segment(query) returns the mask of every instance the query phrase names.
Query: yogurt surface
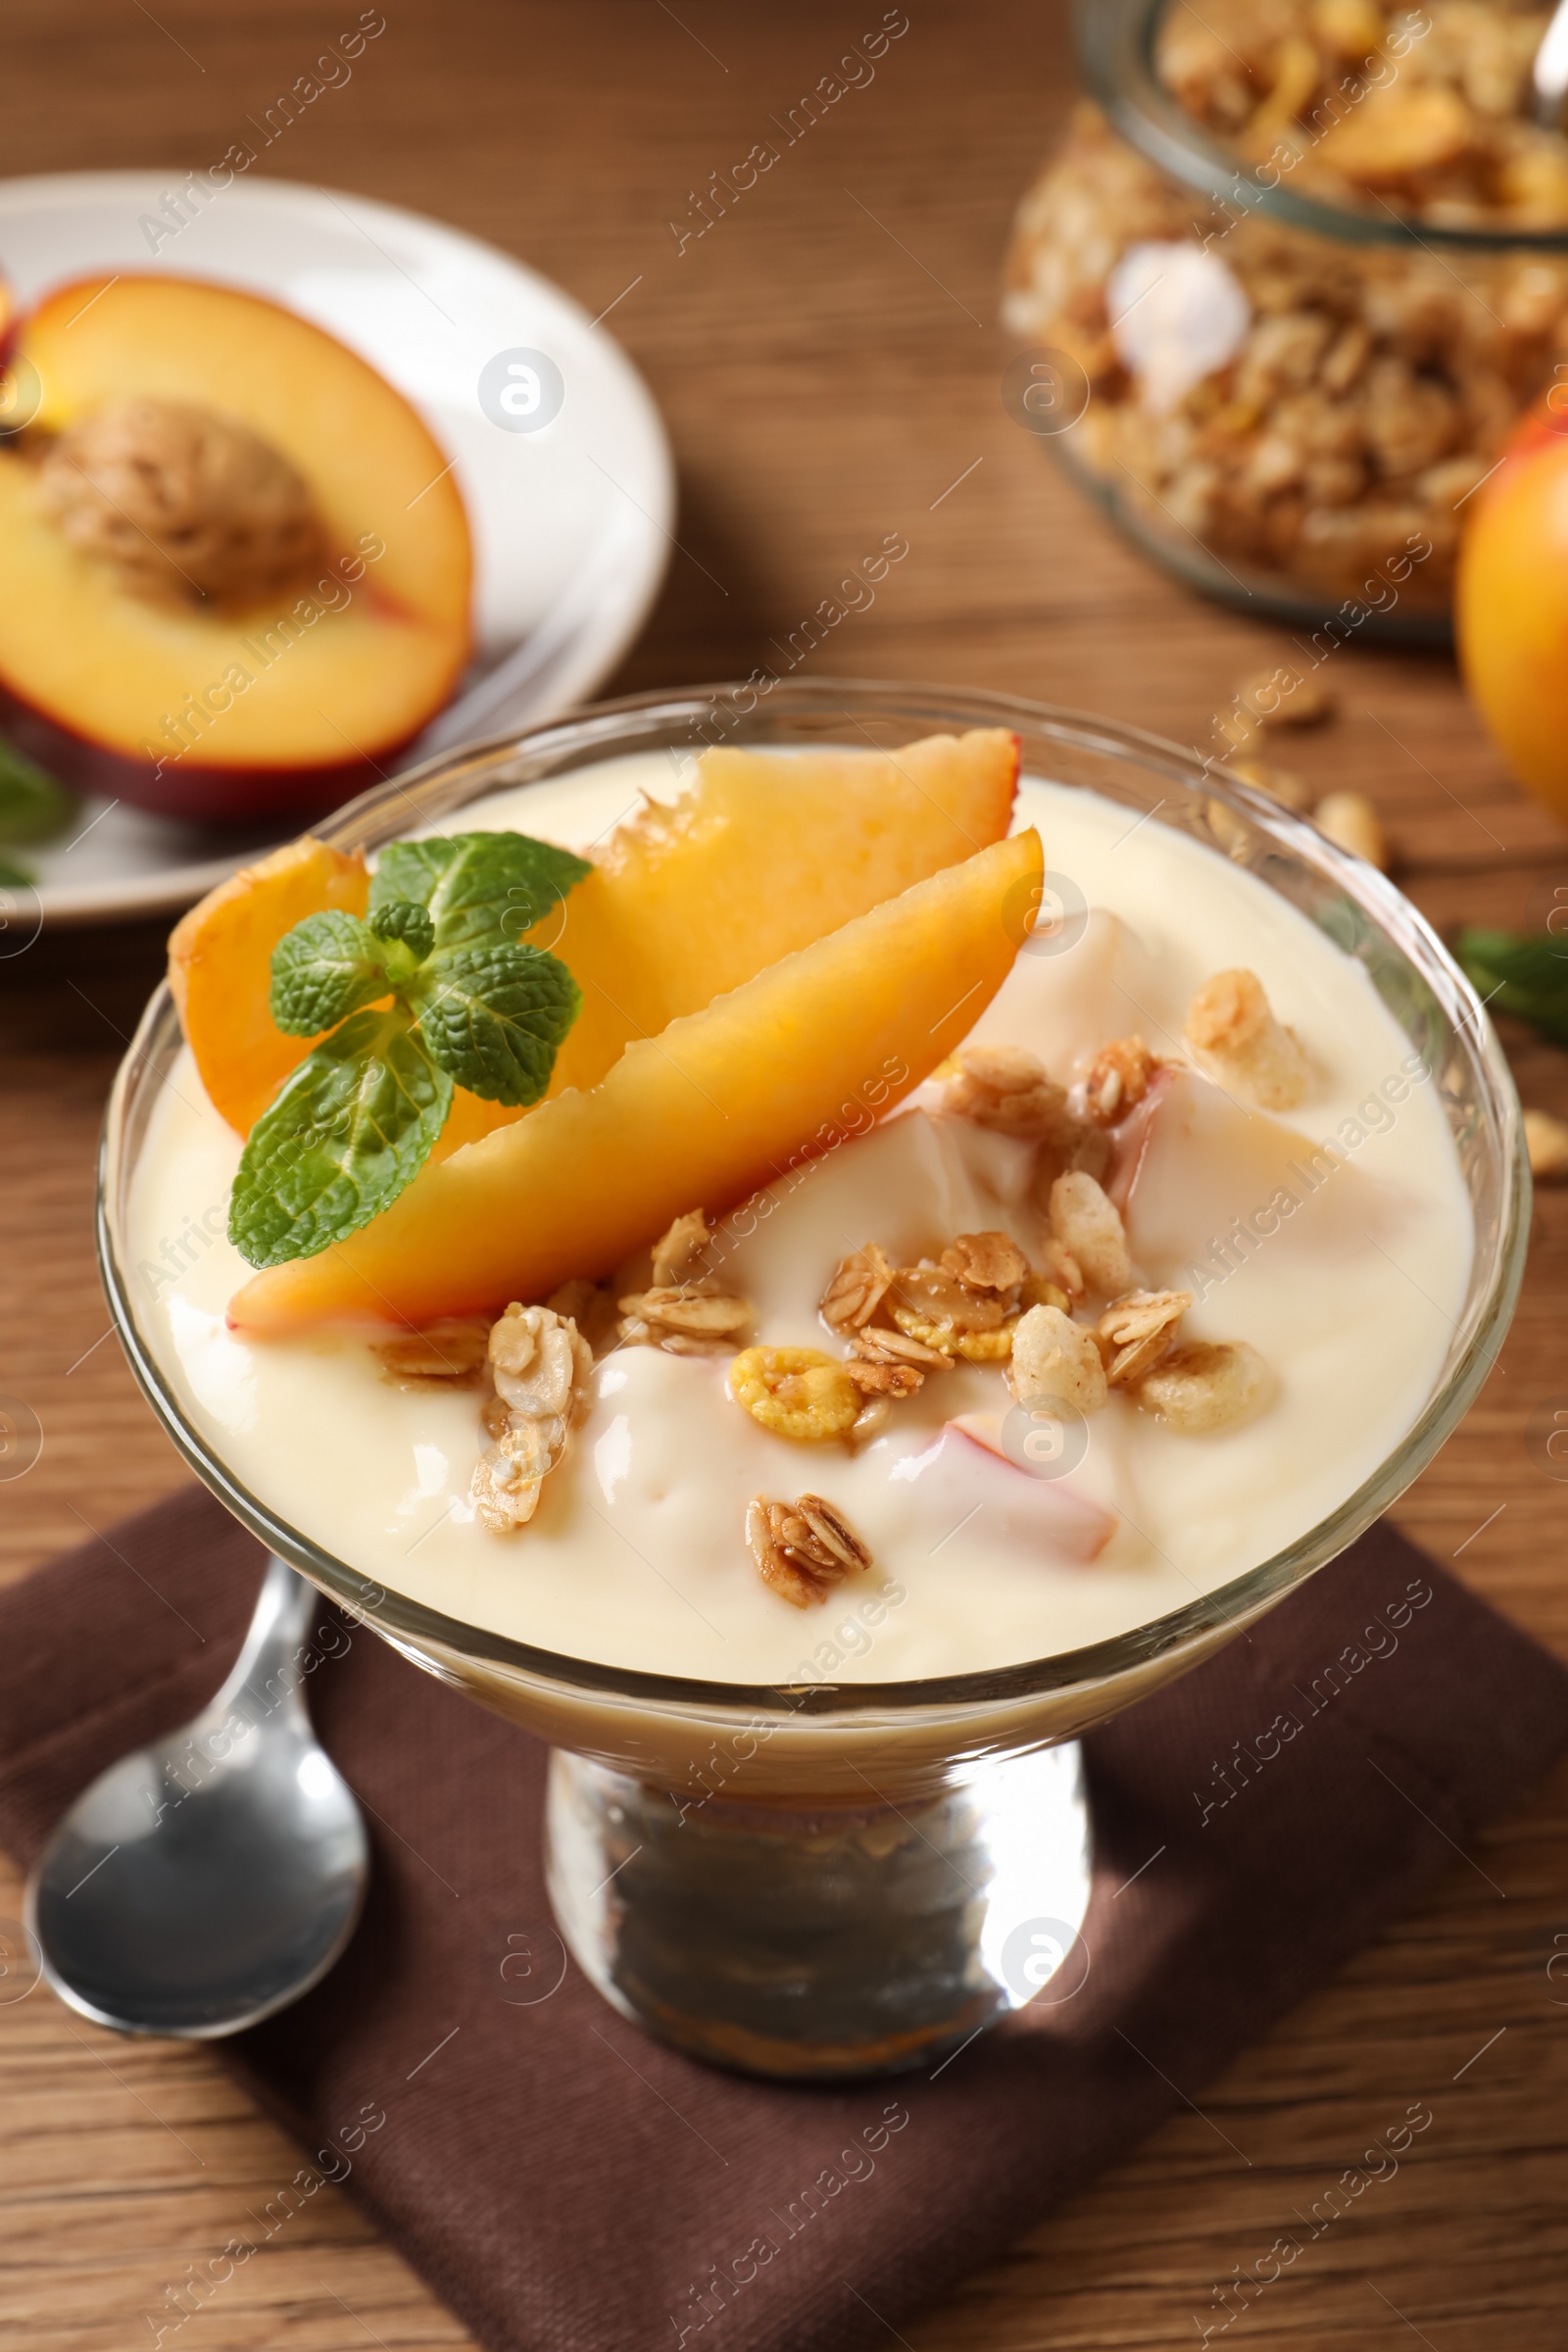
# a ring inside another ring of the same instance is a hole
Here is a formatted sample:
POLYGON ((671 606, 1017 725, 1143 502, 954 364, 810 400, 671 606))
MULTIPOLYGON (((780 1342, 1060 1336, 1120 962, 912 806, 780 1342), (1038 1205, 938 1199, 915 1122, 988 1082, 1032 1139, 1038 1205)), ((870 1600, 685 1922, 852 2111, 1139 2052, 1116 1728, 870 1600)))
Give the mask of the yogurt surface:
MULTIPOLYGON (((995 1451, 953 1423, 1007 1447, 1010 1399, 997 1366, 965 1365, 928 1379, 861 1450, 798 1445, 762 1429, 727 1394, 725 1361, 623 1345, 595 1365, 589 1412, 527 1528, 497 1538, 476 1524, 467 1487, 481 1444, 475 1392, 390 1387, 360 1330, 256 1343, 226 1329, 224 1306, 250 1271, 223 1236, 228 1193, 241 1150, 182 1051, 154 1112, 131 1191, 128 1251, 141 1323, 192 1423, 256 1497, 355 1570, 457 1619, 566 1655, 686 1677, 758 1684, 821 1677, 827 1647, 837 1681, 889 1681, 969 1672, 1049 1655, 1130 1631, 1252 1568, 1327 1515, 1395 1448, 1434 1390, 1466 1290, 1474 1238, 1460 1171, 1437 1091, 1361 969, 1300 915, 1218 854, 1084 791, 1025 778, 1014 821, 1039 826, 1050 871, 1069 877, 1089 911, 1053 942, 1029 942, 972 1037, 1029 1048, 1062 1083, 1081 1077, 1102 1045, 1133 1032, 1179 1065, 1186 1004, 1217 968, 1247 966, 1310 1054, 1314 1083, 1300 1109, 1275 1122, 1180 1070, 1117 1176, 1140 1281, 1194 1292, 1182 1339, 1249 1341, 1270 1365, 1276 1396, 1254 1422, 1203 1437, 1178 1435, 1114 1393, 1068 1462, 995 1451), (874 1567, 802 1612, 763 1587, 743 1539, 749 1499, 825 1494, 870 1546, 874 1567)), ((1043 1230, 1029 1146, 943 1112, 941 1085, 930 1081, 898 1111, 805 1165, 725 1220, 722 1283, 754 1303, 758 1343, 843 1351, 815 1311, 835 1261, 870 1241, 906 1265, 964 1232, 1004 1230, 1036 1258, 1043 1230)), ((643 791, 670 799, 680 778, 673 757, 647 754, 475 804, 449 829, 516 828, 591 854, 643 791)))

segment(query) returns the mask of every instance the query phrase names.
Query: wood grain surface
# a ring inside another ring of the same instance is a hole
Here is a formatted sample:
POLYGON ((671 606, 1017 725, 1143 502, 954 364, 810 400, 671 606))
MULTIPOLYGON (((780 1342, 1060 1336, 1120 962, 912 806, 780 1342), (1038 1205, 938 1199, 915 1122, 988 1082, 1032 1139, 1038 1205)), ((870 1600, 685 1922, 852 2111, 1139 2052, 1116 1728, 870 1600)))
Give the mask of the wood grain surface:
MULTIPOLYGON (((907 32, 705 236, 676 244, 710 172, 726 173, 882 14, 878 0, 383 0, 387 24, 353 72, 271 145, 257 169, 426 210, 528 260, 612 322, 663 405, 681 466, 678 545, 655 617, 615 690, 748 672, 890 531, 910 553, 811 657, 810 671, 998 688, 1106 712, 1204 748, 1237 680, 1290 653, 1286 632, 1200 602, 1122 545, 1003 410, 997 287, 1010 209, 1071 103, 1063 11, 1041 0, 907 0, 907 32)), ((1175 2122, 904 2337, 921 2352, 1189 2344, 1216 2315, 1213 2288, 1254 2258, 1415 2097, 1436 2116, 1421 2148, 1234 2326, 1252 2352, 1349 2347, 1558 2352, 1568 2281, 1568 1818, 1565 1771, 1451 1868, 1434 1898, 1309 2000, 1175 2122)), ((123 2042, 81 2024, 39 1988, 8 2003, 0 1979, 0 2346, 93 2352, 152 2343, 147 2314, 293 2172, 295 2154, 198 2049, 123 2042)), ((0 1391, 32 1406, 45 1431, 37 1467, 2 1489, 3 1572, 16 1575, 184 1477, 121 1363, 92 1266, 89 1220, 95 1130, 115 1062, 162 961, 157 929, 48 936, 1 967, 0 1391)), ((5 171, 210 165, 358 12, 277 1, 13 0, 0 93, 5 171)), ((1291 746, 1290 763, 1316 780, 1365 788, 1393 832, 1403 887, 1436 922, 1526 920, 1532 888, 1568 872, 1568 841, 1508 782, 1442 657, 1350 645, 1333 657, 1339 718, 1291 746)), ((1396 1514, 1407 1531, 1544 1641, 1568 1655, 1562 1489, 1531 1463, 1526 1420, 1568 1386, 1568 1195, 1540 1199, 1525 1298, 1486 1396, 1396 1514)), ((343 2196, 328 2188, 188 2324, 191 2346, 333 2351, 468 2340, 343 2196)), ((1568 1113, 1564 1056, 1512 1031, 1506 1040, 1525 1101, 1568 1113)), ((0 1872, 0 1917, 18 1914, 21 1887, 0 1872)))

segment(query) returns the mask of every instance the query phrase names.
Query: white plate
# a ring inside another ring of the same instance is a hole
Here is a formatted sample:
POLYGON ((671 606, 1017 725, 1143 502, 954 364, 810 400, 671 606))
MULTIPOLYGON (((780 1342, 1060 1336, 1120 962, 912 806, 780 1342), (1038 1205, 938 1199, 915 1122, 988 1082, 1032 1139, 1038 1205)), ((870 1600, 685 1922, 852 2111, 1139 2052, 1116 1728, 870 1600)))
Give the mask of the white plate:
MULTIPOLYGON (((453 462, 475 540, 474 615, 479 657, 465 693, 408 754, 408 762, 466 739, 547 717, 592 694, 637 634, 662 578, 672 541, 673 474, 667 443, 650 393, 615 341, 560 289, 500 251, 424 218, 361 197, 270 179, 234 178, 171 236, 164 208, 178 182, 147 172, 85 172, 0 180, 0 269, 24 309, 54 284, 99 270, 204 276, 268 296, 320 325, 368 360, 414 404, 453 462), (560 414, 536 431, 502 429, 481 409, 477 381, 488 361, 511 351, 543 351, 564 379, 560 414)), ((16 853, 40 875, 37 911, 47 923, 76 923, 178 909, 264 844, 174 825, 119 805, 88 801, 72 843, 16 853)))

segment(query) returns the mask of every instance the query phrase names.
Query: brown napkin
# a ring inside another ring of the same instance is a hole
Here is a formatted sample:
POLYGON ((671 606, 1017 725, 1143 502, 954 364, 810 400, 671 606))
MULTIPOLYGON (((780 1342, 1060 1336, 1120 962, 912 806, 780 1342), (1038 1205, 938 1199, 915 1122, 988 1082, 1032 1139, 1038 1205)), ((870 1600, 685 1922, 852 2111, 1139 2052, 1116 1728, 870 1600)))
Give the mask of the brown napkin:
MULTIPOLYGON (((337 1626, 310 1687, 317 1722, 371 1819, 376 1873, 363 1926, 336 1971, 295 2007, 218 2050, 305 2151, 294 2206, 324 2177, 340 2180, 484 2344, 535 2352, 620 2352, 721 2342, 728 2352, 884 2345, 898 2324, 1129 2147, 1424 1887, 1543 1767, 1568 1732, 1568 1673, 1387 1528, 1380 1528, 1207 1666, 1095 1734, 1088 1741, 1099 1848, 1085 1977, 1070 1998, 1044 1998, 931 2072, 828 2089, 773 2086, 710 2071, 642 2037, 566 1964, 551 1924, 538 1852, 546 1749, 408 1665, 369 1632, 337 1626)), ((235 1655, 263 1562, 258 1548, 206 1494, 190 1491, 0 1593, 0 1840, 29 1861, 72 1795, 113 1758, 195 1711, 235 1655)))

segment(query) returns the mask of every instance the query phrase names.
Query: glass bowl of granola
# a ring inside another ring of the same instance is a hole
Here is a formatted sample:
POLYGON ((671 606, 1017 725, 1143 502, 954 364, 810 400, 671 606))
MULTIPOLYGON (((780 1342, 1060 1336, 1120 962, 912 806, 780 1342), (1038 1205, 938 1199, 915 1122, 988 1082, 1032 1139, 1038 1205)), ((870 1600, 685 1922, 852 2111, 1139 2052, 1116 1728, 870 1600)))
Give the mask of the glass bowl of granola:
POLYGON ((1531 121, 1531 67, 1550 11, 1459 0, 1401 10, 1375 0, 1226 0, 1198 12, 1181 0, 1084 0, 1077 13, 1077 50, 1088 98, 1018 213, 1009 261, 1006 323, 1031 349, 1010 379, 1015 416, 1052 441, 1075 477, 1152 555, 1197 584, 1247 609, 1370 634, 1437 640, 1446 637, 1454 562, 1467 508, 1522 414, 1553 384, 1568 328, 1568 136, 1531 121))
POLYGON ((655 2033, 725 2065, 801 2078, 921 2064, 1083 1961, 1093 1861, 1077 1737, 1202 1660, 1353 1541, 1424 1467, 1479 1389, 1513 1308, 1528 1224, 1528 1177, 1508 1074, 1472 992, 1417 912, 1381 876, 1260 794, 1146 734, 999 696, 760 680, 616 704, 432 764, 367 796, 196 910, 115 1084, 100 1165, 100 1255, 118 1333, 162 1426, 241 1523, 416 1663, 551 1744, 551 1895, 564 1943, 605 1996, 655 2033), (310 1249, 279 1236, 280 1194, 252 1215, 260 1140, 278 1148, 292 1086, 310 1097, 309 1153, 335 1133, 311 1074, 386 1022, 412 1098, 444 1056, 466 1073, 442 1136, 391 1203, 324 1231, 337 1192, 318 1186, 310 1249), (467 1052, 518 929, 582 1002, 551 1074, 504 1103, 467 1052), (348 1018, 312 1054, 257 1024, 325 989, 348 1018), (288 902, 271 967, 224 960, 231 912, 249 956, 274 890, 288 902), (432 1019, 463 985, 463 1035, 432 1019))

